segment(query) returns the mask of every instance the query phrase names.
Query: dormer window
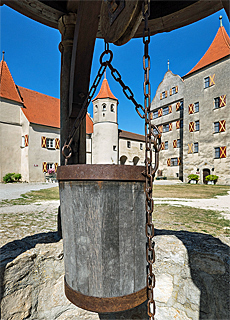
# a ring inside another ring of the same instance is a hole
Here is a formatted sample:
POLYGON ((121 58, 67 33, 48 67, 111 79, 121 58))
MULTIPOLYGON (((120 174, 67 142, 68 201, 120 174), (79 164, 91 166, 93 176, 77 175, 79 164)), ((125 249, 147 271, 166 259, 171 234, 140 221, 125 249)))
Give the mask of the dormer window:
POLYGON ((114 104, 111 104, 111 112, 115 112, 114 104))
POLYGON ((103 104, 102 107, 102 111, 106 111, 106 104, 103 104))

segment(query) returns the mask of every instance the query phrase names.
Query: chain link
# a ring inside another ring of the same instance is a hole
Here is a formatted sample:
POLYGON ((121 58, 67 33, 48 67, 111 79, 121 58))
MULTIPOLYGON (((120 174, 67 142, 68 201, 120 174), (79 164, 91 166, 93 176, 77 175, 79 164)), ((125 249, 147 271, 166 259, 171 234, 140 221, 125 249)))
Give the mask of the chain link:
POLYGON ((68 163, 68 159, 72 156, 72 151, 71 144, 76 133, 87 113, 87 109, 94 95, 104 73, 107 67, 111 70, 111 74, 114 79, 121 85, 124 94, 128 99, 132 101, 139 116, 143 119, 145 118, 145 113, 144 115, 145 110, 141 104, 138 104, 134 97, 134 95, 132 91, 123 81, 120 74, 117 69, 113 67, 111 63, 113 58, 113 53, 109 48, 109 44, 105 42, 105 49, 101 55, 99 59, 100 63, 100 67, 93 83, 83 104, 77 118, 75 120, 72 128, 69 135, 64 144, 62 149, 62 153, 65 159, 65 165, 69 164, 68 163), (104 62, 103 60, 107 55, 107 58, 104 62), (141 115, 140 109, 143 113, 141 115))
POLYGON ((146 224, 145 231, 147 239, 146 249, 147 271, 147 295, 148 299, 147 308, 148 315, 150 320, 154 320, 155 310, 154 294, 155 280, 155 276, 153 272, 153 265, 155 261, 155 254, 153 241, 154 233, 154 226, 152 222, 152 216, 154 208, 154 204, 152 196, 153 186, 153 182, 159 163, 159 152, 161 148, 161 135, 157 127, 151 123, 152 118, 151 107, 151 89, 149 77, 150 65, 149 47, 150 39, 150 30, 148 26, 148 18, 150 14, 150 0, 145 0, 143 3, 142 10, 144 21, 143 37, 144 51, 143 59, 144 79, 144 98, 145 120, 145 140, 146 144, 145 153, 145 158, 146 190, 145 189, 146 196, 146 224), (153 158, 153 150, 155 153, 155 160, 154 169, 152 164, 153 158))

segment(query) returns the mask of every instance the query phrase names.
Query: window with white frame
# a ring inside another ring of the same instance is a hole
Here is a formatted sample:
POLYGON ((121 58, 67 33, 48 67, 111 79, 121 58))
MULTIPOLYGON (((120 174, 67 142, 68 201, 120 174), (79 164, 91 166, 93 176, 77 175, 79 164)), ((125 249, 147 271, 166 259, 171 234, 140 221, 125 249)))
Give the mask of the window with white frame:
POLYGON ((166 133, 164 132, 169 132, 169 124, 165 124, 164 126, 163 124, 163 132, 166 133))
POLYGON ((214 157, 217 158, 215 159, 220 158, 220 149, 221 148, 218 147, 214 148, 214 153, 215 151, 214 157))
POLYGON ((220 104, 220 97, 216 97, 215 99, 214 97, 214 107, 215 109, 219 108, 220 104))
POLYGON ((162 99, 166 98, 166 92, 164 92, 166 91, 162 92, 162 99))
POLYGON ((47 163, 47 171, 51 169, 55 169, 54 163, 47 163))
POLYGON ((163 108, 163 115, 167 115, 169 112, 169 107, 167 106, 163 108))
POLYGON ((173 87, 172 90, 172 95, 176 93, 176 87, 173 87))
POLYGON ((22 136, 22 142, 21 147, 23 147, 24 149, 25 145, 25 136, 22 136))
POLYGON ((178 164, 178 158, 171 158, 171 166, 177 166, 178 164))
POLYGON ((199 120, 198 120, 196 121, 195 122, 195 131, 199 131, 199 120))
POLYGON ((177 148, 180 148, 181 146, 181 140, 179 139, 177 139, 177 148))
POLYGON ((204 88, 208 88, 210 83, 210 79, 211 78, 207 77, 205 78, 204 79, 204 88))
POLYGON ((193 152, 196 153, 198 153, 198 142, 195 142, 194 144, 194 148, 193 152))
POLYGON ((195 113, 199 112, 199 102, 196 102, 194 105, 194 111, 195 113))
POLYGON ((165 141, 165 150, 168 150, 168 141, 165 141))
POLYGON ((46 140, 46 147, 49 149, 55 149, 55 143, 54 139, 48 138, 46 140))
POLYGON ((158 109, 157 111, 153 111, 153 119, 159 118, 158 117, 158 109))
POLYGON ((219 122, 215 122, 214 125, 214 133, 218 133, 219 131, 219 122))

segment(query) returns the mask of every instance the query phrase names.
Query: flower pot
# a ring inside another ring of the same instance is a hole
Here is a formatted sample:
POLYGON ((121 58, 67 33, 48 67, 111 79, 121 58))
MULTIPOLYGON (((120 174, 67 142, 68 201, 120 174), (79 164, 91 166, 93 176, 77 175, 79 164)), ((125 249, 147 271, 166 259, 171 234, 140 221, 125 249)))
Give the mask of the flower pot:
POLYGON ((190 183, 193 184, 197 184, 199 182, 196 180, 190 180, 190 183))
POLYGON ((213 185, 216 183, 214 181, 208 181, 208 183, 206 184, 213 185))

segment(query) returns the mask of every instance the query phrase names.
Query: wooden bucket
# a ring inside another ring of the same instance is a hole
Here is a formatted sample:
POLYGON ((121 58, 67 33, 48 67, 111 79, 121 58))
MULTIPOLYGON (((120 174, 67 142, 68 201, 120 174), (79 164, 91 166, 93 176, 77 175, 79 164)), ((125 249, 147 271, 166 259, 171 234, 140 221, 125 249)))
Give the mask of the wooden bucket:
POLYGON ((109 165, 86 165, 72 165, 59 167, 57 177, 59 182, 61 209, 61 215, 65 268, 65 294, 70 301, 81 308, 100 313, 107 312, 116 312, 131 309, 141 304, 147 299, 146 292, 146 248, 145 225, 146 221, 145 212, 145 178, 142 173, 145 167, 135 166, 109 165))

